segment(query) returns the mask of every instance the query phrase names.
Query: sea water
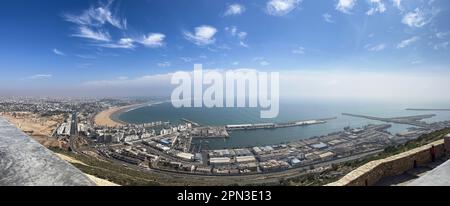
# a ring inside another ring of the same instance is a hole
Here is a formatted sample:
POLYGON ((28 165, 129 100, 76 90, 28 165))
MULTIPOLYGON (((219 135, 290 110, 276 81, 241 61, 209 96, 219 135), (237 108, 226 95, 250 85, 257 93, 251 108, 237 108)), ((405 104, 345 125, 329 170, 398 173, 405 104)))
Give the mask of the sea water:
MULTIPOLYGON (((174 124, 181 123, 183 118, 196 122, 202 125, 212 125, 216 126, 234 124, 273 123, 279 123, 296 121, 337 117, 337 119, 328 120, 325 124, 272 129, 232 131, 229 138, 225 139, 214 139, 202 140, 201 145, 210 149, 233 148, 270 145, 285 143, 301 139, 324 135, 335 132, 342 131, 344 127, 358 128, 368 124, 383 124, 384 122, 342 115, 342 113, 349 113, 366 115, 380 117, 394 117, 427 114, 436 114, 436 116, 428 119, 423 120, 429 123, 446 120, 450 120, 450 111, 411 111, 406 109, 415 105, 384 103, 362 102, 354 102, 350 101, 344 102, 282 100, 280 103, 280 112, 278 117, 273 119, 260 119, 260 108, 175 108, 169 103, 164 103, 140 108, 120 114, 116 118, 122 121, 136 124, 158 121, 169 121, 174 124)), ((390 124, 393 126, 387 130, 393 134, 405 131, 414 126, 399 124, 390 124)), ((450 104, 445 105, 426 105, 426 108, 449 108, 450 104)), ((193 142, 199 143, 200 139, 193 142)))

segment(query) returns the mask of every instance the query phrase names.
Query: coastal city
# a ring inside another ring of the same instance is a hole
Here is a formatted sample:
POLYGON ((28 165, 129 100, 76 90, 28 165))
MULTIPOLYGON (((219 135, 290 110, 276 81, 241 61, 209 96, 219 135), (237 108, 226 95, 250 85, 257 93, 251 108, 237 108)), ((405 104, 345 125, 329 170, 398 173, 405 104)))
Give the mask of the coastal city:
POLYGON ((230 134, 238 130, 271 130, 288 127, 306 127, 317 124, 324 124, 338 117, 312 120, 303 120, 284 123, 266 123, 214 126, 201 124, 185 118, 176 123, 163 120, 138 124, 125 123, 112 116, 146 106, 150 106, 164 102, 159 100, 139 99, 100 99, 8 98, 0 100, 0 115, 7 119, 48 147, 56 147, 93 158, 111 162, 115 164, 145 172, 155 171, 191 175, 220 176, 243 176, 253 174, 268 174, 291 170, 314 171, 324 167, 329 167, 335 163, 344 162, 381 152, 387 147, 401 144, 418 137, 450 126, 450 121, 427 123, 422 120, 435 116, 434 114, 387 118, 375 117, 344 113, 341 115, 378 120, 380 124, 369 124, 359 128, 346 127, 341 131, 328 134, 275 145, 254 145, 250 147, 217 149, 213 150, 198 147, 193 140, 223 139, 230 138, 230 134), (406 131, 392 135, 388 130, 392 123, 404 124, 412 126, 406 131))
POLYGON ((89 203, 130 205, 160 203, 174 205, 276 204, 280 202, 339 204, 336 202, 381 205, 397 200, 405 205, 407 201, 444 202, 450 191, 426 189, 431 194, 396 191, 417 186, 450 186, 450 22, 450 0, 131 0, 38 0, 0 0, 0 21, 3 29, 0 35, 0 184, 2 199, 10 197, 14 204, 23 199, 58 204, 70 202, 82 206, 89 203), (394 186, 386 189, 365 190, 356 187, 394 186))

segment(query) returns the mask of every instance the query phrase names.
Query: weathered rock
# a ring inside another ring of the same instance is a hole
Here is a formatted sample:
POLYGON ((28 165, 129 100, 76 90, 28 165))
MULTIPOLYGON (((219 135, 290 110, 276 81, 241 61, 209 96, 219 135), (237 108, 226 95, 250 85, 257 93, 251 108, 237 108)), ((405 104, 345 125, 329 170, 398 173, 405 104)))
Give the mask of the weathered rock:
POLYGON ((15 186, 87 186, 96 185, 90 179, 79 170, 70 164, 62 160, 53 153, 11 124, 2 118, 0 118, 0 185, 15 186))

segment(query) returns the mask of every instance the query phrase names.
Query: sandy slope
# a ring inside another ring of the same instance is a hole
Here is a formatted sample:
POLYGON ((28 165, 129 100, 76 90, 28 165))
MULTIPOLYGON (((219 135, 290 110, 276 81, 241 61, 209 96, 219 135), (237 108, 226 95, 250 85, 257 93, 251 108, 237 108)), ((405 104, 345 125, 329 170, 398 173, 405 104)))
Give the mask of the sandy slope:
POLYGON ((14 116, 13 113, 2 113, 1 116, 3 117, 12 124, 13 124, 20 129, 31 136, 41 144, 47 147, 59 147, 60 145, 59 141, 52 137, 51 138, 52 133, 56 128, 60 122, 63 122, 63 117, 62 115, 47 117, 39 117, 38 115, 27 112, 16 112, 14 116))
MULTIPOLYGON (((99 186, 121 186, 119 185, 114 183, 107 180, 96 177, 92 175, 86 174, 87 176, 99 186)), ((83 165, 88 166, 88 165, 80 161, 65 155, 57 153, 55 153, 57 156, 66 161, 70 163, 80 164, 83 165)))

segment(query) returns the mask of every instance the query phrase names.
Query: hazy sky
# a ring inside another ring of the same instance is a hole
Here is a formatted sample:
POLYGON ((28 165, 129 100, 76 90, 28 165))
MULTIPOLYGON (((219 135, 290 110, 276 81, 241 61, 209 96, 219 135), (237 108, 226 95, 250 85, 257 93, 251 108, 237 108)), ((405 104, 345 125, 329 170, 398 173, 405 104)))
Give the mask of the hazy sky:
POLYGON ((194 63, 203 63, 205 68, 222 70, 246 68, 262 71, 280 71, 283 81, 281 94, 286 96, 381 99, 410 100, 428 98, 445 101, 450 98, 439 94, 448 93, 450 77, 450 53, 449 49, 450 33, 450 1, 446 0, 258 0, 251 1, 199 0, 135 0, 131 1, 43 0, 38 1, 9 0, 0 2, 0 22, 3 28, 0 34, 0 95, 58 95, 93 96, 163 95, 170 92, 170 73, 181 70, 192 71, 194 63))

